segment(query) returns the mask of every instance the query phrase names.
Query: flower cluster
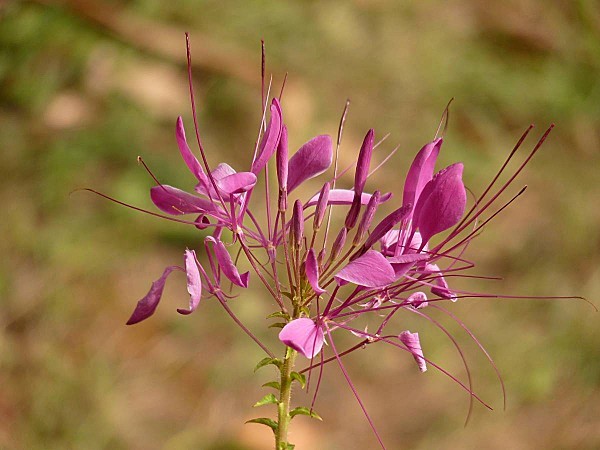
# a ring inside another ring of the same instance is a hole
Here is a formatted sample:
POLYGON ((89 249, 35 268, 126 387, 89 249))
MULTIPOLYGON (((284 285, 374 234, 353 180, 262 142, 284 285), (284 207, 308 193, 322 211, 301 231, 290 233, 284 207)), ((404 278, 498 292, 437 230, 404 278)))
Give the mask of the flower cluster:
MULTIPOLYGON (((494 179, 466 213, 467 195, 462 179, 463 163, 456 163, 437 171, 435 167, 444 140, 438 134, 417 153, 406 174, 401 195, 397 197, 377 190, 371 176, 379 167, 371 168, 372 153, 377 146, 374 129, 367 130, 354 165, 338 172, 337 163, 347 106, 344 110, 336 142, 328 135, 319 135, 308 141, 290 156, 287 131, 280 98, 265 99, 261 132, 245 171, 238 171, 226 163, 210 167, 199 135, 190 74, 190 89, 196 136, 201 158, 196 158, 187 141, 182 118, 177 119, 175 134, 181 157, 198 182, 191 193, 159 182, 150 192, 153 203, 172 220, 185 223, 204 231, 204 265, 193 250, 185 249, 183 267, 168 266, 137 305, 127 324, 131 325, 149 318, 157 309, 168 275, 176 270, 186 272, 189 308, 176 310, 183 315, 192 314, 206 297, 215 297, 235 321, 267 354, 259 366, 273 364, 280 370, 280 380, 269 384, 279 391, 279 397, 267 396, 259 404, 272 403, 278 404, 278 419, 254 419, 273 428, 278 449, 294 448, 286 439, 288 423, 295 414, 313 415, 312 407, 290 410, 290 385, 293 380, 304 382, 304 374, 292 371, 297 353, 311 361, 306 371, 337 360, 368 420, 372 423, 342 363, 341 356, 367 344, 383 342, 403 350, 413 356, 420 371, 425 372, 429 363, 449 376, 475 399, 482 402, 470 388, 425 357, 417 332, 393 328, 396 312, 406 311, 429 319, 425 308, 443 309, 439 302, 486 295, 453 289, 447 281, 474 266, 462 256, 464 251, 485 224, 508 204, 496 209, 481 222, 482 214, 487 213, 539 148, 550 130, 546 132, 526 159, 501 186, 494 190, 494 185, 531 129, 525 132, 494 179), (252 278, 257 278, 278 306, 270 318, 281 318, 279 339, 285 346, 283 359, 276 358, 269 345, 262 342, 237 318, 227 302, 232 286, 247 288, 252 278), (296 189, 308 180, 327 173, 320 190, 308 198, 298 198, 296 189), (348 331, 358 338, 357 344, 343 351, 336 348, 334 337, 340 331, 348 331), (354 186, 337 187, 341 175, 354 167, 354 186), (253 271, 241 273, 233 254, 244 255, 253 271), (324 356, 324 343, 331 347, 331 356, 324 356), (256 210, 266 210, 266 217, 257 217, 256 210), (269 170, 270 165, 276 168, 276 177, 269 170), (277 190, 269 189, 276 178, 277 190)), ((431 321, 448 334, 439 323, 431 321)), ((447 121, 447 109, 442 120, 447 121)))

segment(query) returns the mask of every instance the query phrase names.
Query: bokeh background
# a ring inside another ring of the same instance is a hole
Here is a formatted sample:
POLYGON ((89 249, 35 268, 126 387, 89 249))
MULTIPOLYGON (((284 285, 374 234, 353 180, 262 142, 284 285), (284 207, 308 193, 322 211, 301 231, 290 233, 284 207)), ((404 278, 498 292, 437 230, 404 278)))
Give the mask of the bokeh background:
MULTIPOLYGON (((271 448, 269 429, 242 422, 265 412, 250 408, 266 392, 258 386, 273 377, 270 367, 253 374, 252 367, 263 355, 210 300, 190 317, 180 317, 174 310, 188 301, 183 277, 174 274, 155 317, 135 327, 123 326, 135 304, 166 265, 180 264, 184 247, 199 248, 202 236, 197 230, 147 216, 73 189, 91 187, 134 205, 152 208, 147 192, 153 182, 135 159, 140 154, 163 182, 191 189, 194 181, 179 157, 173 131, 176 115, 182 115, 191 134, 183 31, 191 31, 201 131, 212 164, 227 160, 240 170, 249 164, 260 118, 260 38, 266 41, 268 70, 278 90, 286 70, 289 74, 283 105, 292 148, 318 133, 334 134, 347 96, 352 102, 342 149, 342 162, 351 161, 367 128, 391 135, 376 158, 400 144, 398 155, 377 176, 377 187, 400 193, 407 165, 421 145, 432 138, 445 103, 455 96, 440 165, 464 160, 466 184, 480 193, 529 123, 538 124, 524 148, 528 150, 552 121, 557 127, 510 193, 527 183, 530 189, 473 244, 468 255, 478 263, 477 273, 504 277, 504 281, 466 284, 482 291, 529 295, 580 295, 599 305, 600 273, 600 8, 594 0, 401 2, 381 0, 280 1, 116 0, 0 1, 0 200, 0 449, 163 449, 250 450, 271 448)), ((465 393, 435 369, 421 375, 405 353, 373 346, 346 359, 351 375, 390 449, 600 449, 600 372, 598 316, 584 301, 465 300, 450 309, 469 325, 494 358, 507 385, 508 405, 504 412, 499 384, 485 358, 459 326, 448 324, 468 356, 477 391, 496 408, 491 412, 476 406, 469 426, 462 427, 469 402, 465 393)), ((332 364, 326 371, 316 409, 326 420, 295 419, 291 441, 300 449, 370 449, 378 446, 338 369, 332 364)), ((460 361, 450 342, 429 324, 400 316, 398 328, 419 331, 426 355, 464 378, 460 361)), ((251 328, 275 345, 276 330, 261 330, 272 305, 257 291, 248 291, 230 303, 251 328)), ((311 401, 298 390, 298 403, 311 401)), ((340 336, 340 346, 354 338, 340 336)))

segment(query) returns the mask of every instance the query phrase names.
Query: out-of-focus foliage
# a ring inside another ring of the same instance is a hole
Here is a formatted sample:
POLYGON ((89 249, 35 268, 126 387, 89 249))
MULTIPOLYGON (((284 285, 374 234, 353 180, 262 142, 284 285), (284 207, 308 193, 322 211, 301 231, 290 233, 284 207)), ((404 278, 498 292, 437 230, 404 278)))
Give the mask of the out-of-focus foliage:
MULTIPOLYGON (((519 182, 531 185, 526 195, 490 226, 469 251, 481 274, 503 276, 505 281, 463 283, 468 289, 528 295, 581 295, 596 303, 600 287, 600 9, 594 1, 507 1, 400 2, 380 0, 306 2, 110 0, 5 1, 0 4, 0 191, 3 213, 0 222, 0 448, 257 449, 270 446, 268 433, 256 425, 244 425, 264 379, 250 370, 262 355, 211 301, 189 317, 177 316, 175 308, 187 302, 183 280, 173 280, 155 318, 130 329, 123 325, 134 305, 166 265, 180 263, 185 246, 194 247, 202 241, 199 231, 131 211, 75 189, 89 186, 131 204, 149 208, 148 189, 153 183, 135 159, 140 154, 162 182, 191 187, 193 181, 178 156, 173 130, 176 116, 182 114, 191 133, 183 31, 191 31, 202 135, 212 163, 226 160, 241 170, 249 164, 260 119, 260 38, 265 39, 274 91, 279 89, 285 72, 290 71, 282 104, 293 148, 317 133, 335 134, 346 96, 353 100, 340 159, 358 150, 363 132, 373 126, 380 137, 391 132, 378 157, 400 144, 398 155, 378 174, 378 185, 397 192, 413 153, 435 133, 440 113, 449 99, 455 96, 442 160, 466 162, 465 179, 474 192, 481 192, 527 125, 535 121, 540 131, 552 121, 558 126, 519 182)), ((476 407, 469 427, 462 427, 468 399, 454 384, 434 370, 420 376, 409 357, 381 347, 354 354, 347 364, 390 448, 515 448, 600 448, 600 334, 592 308, 580 301, 460 301, 451 309, 471 327, 496 360, 508 388, 508 409, 504 413, 494 372, 459 326, 450 324, 471 363, 476 389, 497 408, 493 413, 476 407)), ((336 367, 328 367, 317 405, 324 423, 298 419, 291 438, 298 448, 374 448, 375 442, 336 367)), ((448 369, 465 376, 451 343, 430 325, 406 317, 406 328, 420 332, 425 354, 448 369)), ((270 307, 256 294, 245 294, 230 303, 253 329, 260 330, 270 307)), ((258 332, 275 343, 275 330, 258 332)))

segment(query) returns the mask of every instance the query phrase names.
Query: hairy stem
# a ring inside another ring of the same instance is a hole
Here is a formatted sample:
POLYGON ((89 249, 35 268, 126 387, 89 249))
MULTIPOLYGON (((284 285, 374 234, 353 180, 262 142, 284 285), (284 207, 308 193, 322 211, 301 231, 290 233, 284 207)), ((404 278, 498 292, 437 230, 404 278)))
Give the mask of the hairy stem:
POLYGON ((276 432, 276 450, 287 450, 288 446, 287 433, 288 435, 288 427, 291 419, 290 414, 291 395, 292 379, 291 375, 293 370, 297 351, 287 347, 284 360, 281 369, 280 390, 278 408, 278 426, 276 432))

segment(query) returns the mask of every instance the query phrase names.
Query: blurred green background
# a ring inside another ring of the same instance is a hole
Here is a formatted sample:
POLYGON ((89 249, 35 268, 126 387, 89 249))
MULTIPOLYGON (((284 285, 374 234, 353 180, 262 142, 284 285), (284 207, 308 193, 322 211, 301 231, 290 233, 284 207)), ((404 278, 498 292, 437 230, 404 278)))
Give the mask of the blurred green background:
MULTIPOLYGON (((141 154, 162 182, 190 190, 194 181, 179 157, 173 130, 176 117, 182 114, 191 136, 183 31, 190 31, 202 135, 212 164, 227 160, 240 170, 249 164, 260 117, 260 38, 266 41, 268 67, 277 90, 289 70, 283 106, 292 148, 319 133, 335 134, 345 99, 352 98, 341 161, 350 162, 368 128, 391 135, 377 155, 379 159, 398 143, 400 151, 378 176, 378 186, 400 193, 407 166, 421 145, 432 138, 445 103, 455 96, 440 165, 464 160, 466 185, 480 193, 530 122, 538 124, 525 146, 526 150, 552 121, 557 127, 511 192, 528 183, 530 189, 469 248, 469 256, 478 263, 477 273, 504 277, 503 282, 467 283, 469 289, 527 295, 580 295, 597 304, 600 291, 600 11, 597 1, 431 1, 341 0, 301 2, 162 0, 4 0, 0 5, 0 220, 0 449, 162 449, 253 450, 271 447, 269 429, 242 422, 259 414, 250 406, 266 392, 258 387, 273 375, 268 368, 254 375, 252 368, 262 355, 211 300, 188 318, 174 312, 188 301, 183 277, 174 274, 155 317, 135 327, 123 326, 135 304, 166 265, 180 264, 184 247, 200 248, 200 232, 135 212, 74 189, 88 186, 135 205, 151 208, 147 190, 154 184, 134 158, 141 154)), ((584 301, 464 300, 451 306, 486 346, 501 371, 508 390, 508 408, 503 413, 500 388, 488 363, 459 326, 448 324, 468 355, 477 391, 496 408, 493 413, 476 406, 470 425, 462 427, 469 402, 465 393, 440 373, 418 374, 411 357, 381 346, 357 352, 347 360, 350 373, 390 449, 600 449, 600 372, 598 316, 584 301)), ((296 418, 291 439, 300 449, 371 449, 377 444, 335 365, 327 368, 316 407, 325 422, 296 418)), ((397 317, 400 329, 419 331, 426 356, 464 377, 456 351, 440 331, 411 317, 397 317)), ((259 292, 250 291, 230 303, 253 330, 262 330, 270 307, 259 292)), ((275 329, 257 332, 275 344, 275 329)), ((340 336, 340 347, 354 339, 340 336)), ((298 402, 311 400, 297 391, 298 402)))

